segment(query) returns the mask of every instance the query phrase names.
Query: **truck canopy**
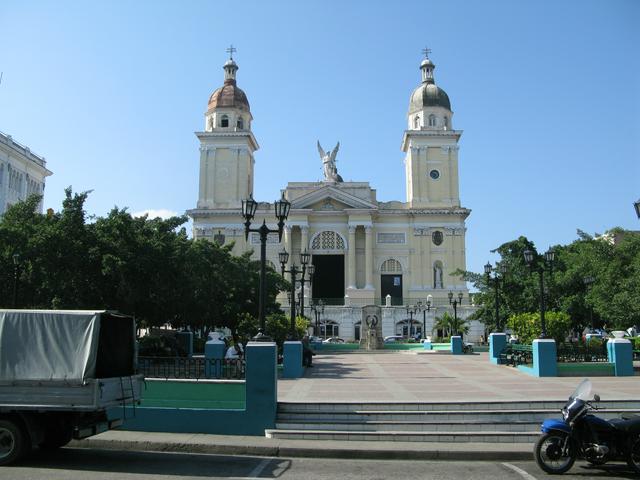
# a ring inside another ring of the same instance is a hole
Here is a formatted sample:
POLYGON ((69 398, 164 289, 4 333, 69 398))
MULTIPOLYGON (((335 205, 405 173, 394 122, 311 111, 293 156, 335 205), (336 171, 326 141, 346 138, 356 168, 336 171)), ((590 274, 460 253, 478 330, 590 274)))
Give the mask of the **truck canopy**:
POLYGON ((74 384, 84 384, 88 379, 99 378, 122 377, 134 374, 135 323, 132 317, 106 311, 5 310, 0 310, 0 382, 31 381, 63 381, 74 384))

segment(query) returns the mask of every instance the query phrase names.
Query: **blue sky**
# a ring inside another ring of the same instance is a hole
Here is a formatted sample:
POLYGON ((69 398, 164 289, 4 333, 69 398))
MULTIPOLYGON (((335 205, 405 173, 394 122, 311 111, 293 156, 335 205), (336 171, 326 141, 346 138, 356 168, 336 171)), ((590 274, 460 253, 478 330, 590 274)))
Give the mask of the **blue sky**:
POLYGON ((198 141, 192 132, 201 130, 208 97, 222 82, 226 47, 237 46, 238 85, 247 93, 254 118, 253 130, 261 148, 256 154, 255 198, 271 202, 288 181, 314 181, 323 177, 315 140, 328 149, 341 142, 337 168, 345 180, 369 181, 382 201, 405 200, 403 154, 400 149, 410 94, 420 81, 421 50, 428 45, 436 67, 435 80, 451 97, 454 127, 465 131, 459 144, 461 204, 473 210, 467 222, 467 268, 480 272, 487 259, 496 260, 489 250, 524 234, 541 249, 574 241, 578 228, 593 234, 617 226, 640 229, 631 204, 640 196, 640 28, 640 2, 632 0, 496 1, 291 1, 173 1, 49 2, 6 0, 0 3, 0 69, 4 74, 0 90, 0 129, 45 157, 54 175, 48 179, 44 205, 59 210, 66 185, 77 191, 93 190, 87 205, 91 214, 104 215, 115 205, 137 212, 149 209, 182 212, 195 206, 198 192, 198 141))

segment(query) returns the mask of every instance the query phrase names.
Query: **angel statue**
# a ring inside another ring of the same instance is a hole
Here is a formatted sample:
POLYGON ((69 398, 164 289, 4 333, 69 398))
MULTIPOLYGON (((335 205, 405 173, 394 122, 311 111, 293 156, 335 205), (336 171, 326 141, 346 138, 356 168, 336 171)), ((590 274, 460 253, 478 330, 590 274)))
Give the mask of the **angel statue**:
POLYGON ((337 173, 336 162, 336 156, 339 149, 340 143, 338 142, 336 146, 333 150, 328 153, 324 152, 318 140, 317 144, 318 150, 323 163, 323 169, 325 181, 336 182, 343 182, 342 177, 337 173))

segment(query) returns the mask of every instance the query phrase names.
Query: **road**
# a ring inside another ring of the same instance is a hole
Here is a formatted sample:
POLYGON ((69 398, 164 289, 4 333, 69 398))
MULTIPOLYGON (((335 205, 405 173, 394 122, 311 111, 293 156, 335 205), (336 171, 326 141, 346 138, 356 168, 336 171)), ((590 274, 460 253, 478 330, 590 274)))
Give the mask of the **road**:
MULTIPOLYGON (((349 460, 297 458, 292 459, 265 457, 232 456, 180 453, 140 452, 65 448, 55 452, 43 453, 37 452, 20 466, 0 467, 0 479, 15 480, 72 480, 187 479, 200 480, 204 478, 223 479, 262 479, 347 480, 358 479, 375 480, 452 479, 531 480, 549 478, 538 469, 534 462, 476 462, 349 460)), ((578 461, 569 473, 559 478, 568 479, 637 478, 626 469, 626 465, 616 464, 596 469, 578 461)))

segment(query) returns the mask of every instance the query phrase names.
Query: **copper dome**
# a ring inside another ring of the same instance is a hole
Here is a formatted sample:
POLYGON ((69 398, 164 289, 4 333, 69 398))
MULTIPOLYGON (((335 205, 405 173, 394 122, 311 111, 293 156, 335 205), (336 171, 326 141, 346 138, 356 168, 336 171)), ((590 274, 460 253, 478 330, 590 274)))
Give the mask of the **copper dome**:
POLYGON ((208 104, 208 110, 210 111, 217 108, 234 108, 248 112, 250 112, 250 107, 245 93, 238 87, 237 88, 235 79, 227 79, 222 87, 214 91, 210 97, 208 104))

